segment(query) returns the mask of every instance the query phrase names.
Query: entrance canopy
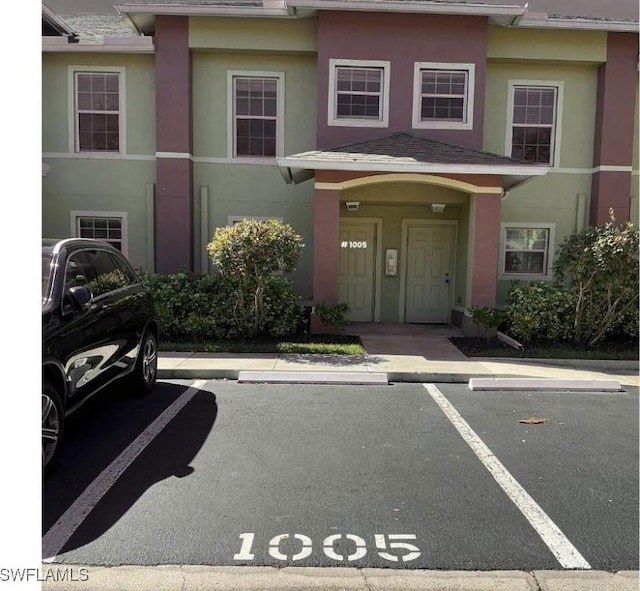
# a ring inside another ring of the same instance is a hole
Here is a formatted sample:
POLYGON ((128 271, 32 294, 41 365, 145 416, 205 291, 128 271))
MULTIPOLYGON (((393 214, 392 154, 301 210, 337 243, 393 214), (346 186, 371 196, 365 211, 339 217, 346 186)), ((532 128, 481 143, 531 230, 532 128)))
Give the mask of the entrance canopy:
POLYGON ((277 160, 283 176, 288 184, 303 182, 313 177, 316 170, 350 171, 380 173, 462 174, 467 175, 498 175, 502 177, 502 188, 507 190, 521 184, 532 177, 545 175, 551 167, 535 164, 529 164, 504 156, 484 151, 411 135, 407 133, 397 133, 388 136, 334 148, 310 151, 288 156, 277 160))

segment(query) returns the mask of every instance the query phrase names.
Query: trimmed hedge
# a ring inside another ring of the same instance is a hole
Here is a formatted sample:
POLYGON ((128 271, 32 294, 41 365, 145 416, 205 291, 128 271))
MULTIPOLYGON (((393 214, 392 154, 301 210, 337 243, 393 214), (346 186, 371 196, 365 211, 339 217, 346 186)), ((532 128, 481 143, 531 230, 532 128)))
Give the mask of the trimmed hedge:
MULTIPOLYGON (((165 340, 177 340, 190 339, 197 342, 214 339, 239 339, 253 336, 254 319, 249 310, 239 307, 237 295, 241 288, 238 282, 219 273, 211 275, 200 275, 188 273, 164 274, 144 274, 141 280, 153 295, 160 324, 160 339, 165 340)), ((281 337, 294 335, 299 331, 302 323, 302 310, 297 303, 298 297, 289 281, 281 277, 271 277, 265 282, 263 301, 264 312, 257 337, 281 337)), ((254 294, 245 294, 241 300, 250 302, 254 294)))

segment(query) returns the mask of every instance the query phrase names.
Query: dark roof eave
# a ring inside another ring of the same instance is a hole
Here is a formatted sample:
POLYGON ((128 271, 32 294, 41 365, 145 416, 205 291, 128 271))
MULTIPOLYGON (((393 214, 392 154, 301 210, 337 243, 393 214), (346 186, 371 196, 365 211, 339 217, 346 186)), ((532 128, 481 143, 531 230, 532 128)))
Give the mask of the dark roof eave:
POLYGON ((398 163, 377 161, 364 163, 356 161, 346 162, 342 159, 336 160, 325 159, 321 161, 303 158, 286 157, 276 159, 286 182, 296 184, 296 177, 305 180, 312 177, 311 173, 304 174, 300 171, 330 170, 341 171, 386 173, 429 174, 446 174, 497 175, 502 177, 502 186, 505 190, 509 190, 534 177, 546 175, 551 167, 536 165, 503 165, 449 163, 411 162, 398 163))

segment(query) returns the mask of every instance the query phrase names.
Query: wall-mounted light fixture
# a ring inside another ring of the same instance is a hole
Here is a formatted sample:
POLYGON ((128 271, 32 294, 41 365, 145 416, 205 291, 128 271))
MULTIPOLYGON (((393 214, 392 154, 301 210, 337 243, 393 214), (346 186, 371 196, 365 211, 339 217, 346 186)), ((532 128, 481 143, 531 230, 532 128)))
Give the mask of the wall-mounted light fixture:
POLYGON ((445 210, 446 204, 436 203, 432 203, 431 206, 431 211, 434 213, 441 213, 445 210))
POLYGON ((360 202, 358 201, 347 201, 346 203, 346 207, 348 211, 357 211, 359 208, 360 202))

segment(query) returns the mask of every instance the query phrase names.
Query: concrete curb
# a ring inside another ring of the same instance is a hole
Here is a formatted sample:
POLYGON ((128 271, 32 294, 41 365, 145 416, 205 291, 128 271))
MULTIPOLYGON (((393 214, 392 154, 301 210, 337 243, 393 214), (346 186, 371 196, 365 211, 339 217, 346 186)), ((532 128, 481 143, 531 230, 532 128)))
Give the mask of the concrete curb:
POLYGON ((607 370, 612 372, 619 371, 623 371, 636 372, 640 371, 640 362, 629 360, 600 360, 578 359, 555 359, 533 358, 487 357, 473 357, 468 359, 482 363, 504 363, 532 365, 548 365, 578 369, 603 370, 607 370))
POLYGON ((74 577, 73 588, 79 591, 156 591, 160 589, 180 589, 184 591, 352 591, 398 591, 402 590, 429 591, 638 591, 638 571, 623 571, 616 573, 600 571, 454 571, 354 568, 348 567, 287 567, 283 568, 263 567, 222 567, 175 565, 143 567, 139 566, 87 567, 79 565, 44 564, 39 575, 44 581, 41 588, 45 591, 67 591, 70 587, 70 576, 74 577))
POLYGON ((614 380, 578 379, 524 378, 472 378, 469 382, 469 389, 475 391, 491 391, 500 390, 523 391, 554 391, 561 390, 600 392, 618 392, 623 390, 619 382, 614 380))
POLYGON ((239 372, 238 383, 264 383, 287 384, 321 384, 352 385, 388 385, 388 378, 386 373, 378 372, 361 372, 336 371, 332 372, 310 371, 250 371, 244 370, 239 372))

